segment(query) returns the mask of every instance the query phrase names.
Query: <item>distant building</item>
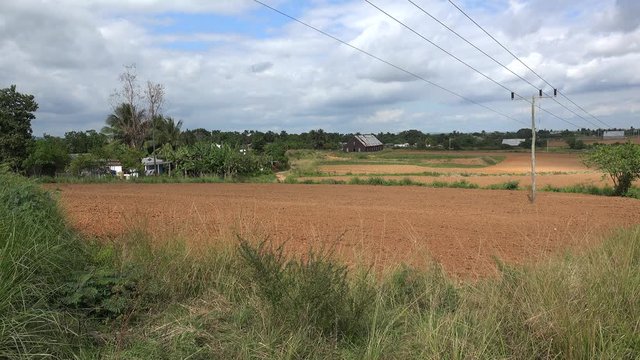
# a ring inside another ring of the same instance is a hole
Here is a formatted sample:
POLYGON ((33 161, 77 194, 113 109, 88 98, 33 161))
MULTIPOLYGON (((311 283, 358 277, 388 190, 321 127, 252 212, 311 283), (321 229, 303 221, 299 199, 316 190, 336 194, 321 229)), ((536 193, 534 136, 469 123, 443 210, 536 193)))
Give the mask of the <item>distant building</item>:
POLYGON ((621 139, 625 138, 624 131, 604 131, 603 134, 603 139, 621 139))
POLYGON ((157 174, 161 174, 165 172, 165 167, 169 165, 170 163, 159 158, 155 158, 155 162, 153 157, 146 157, 142 159, 142 163, 144 167, 145 173, 148 176, 156 174, 156 169, 157 167, 157 174))
POLYGON ((502 145, 506 145, 514 147, 518 146, 522 143, 525 142, 525 139, 519 139, 515 138, 517 139, 503 139, 502 141, 502 145))
POLYGON ((116 160, 107 160, 106 165, 108 168, 111 175, 116 175, 119 173, 123 173, 123 167, 120 161, 116 160))
POLYGON ((372 134, 365 134, 363 135, 356 135, 346 143, 343 147, 343 151, 348 152, 370 152, 379 151, 383 150, 383 144, 372 134))

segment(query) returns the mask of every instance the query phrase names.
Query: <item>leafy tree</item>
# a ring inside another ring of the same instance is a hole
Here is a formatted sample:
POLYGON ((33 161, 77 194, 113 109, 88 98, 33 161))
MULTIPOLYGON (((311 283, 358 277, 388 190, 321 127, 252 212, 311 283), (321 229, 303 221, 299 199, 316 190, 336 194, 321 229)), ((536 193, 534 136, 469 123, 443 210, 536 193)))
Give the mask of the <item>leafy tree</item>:
POLYGON ((585 143, 581 140, 576 138, 577 137, 574 136, 570 137, 565 139, 565 140, 571 150, 572 149, 578 150, 585 149, 586 147, 585 143))
POLYGON ((78 154, 87 153, 95 149, 98 149, 106 145, 108 139, 105 134, 99 133, 94 130, 90 130, 85 132, 79 131, 74 131, 66 132, 64 137, 69 153, 74 154, 78 154))
POLYGON ((91 173, 96 171, 99 169, 104 169, 106 166, 106 161, 98 156, 94 154, 90 153, 84 153, 79 155, 72 159, 69 165, 69 170, 72 175, 76 176, 80 176, 86 173, 91 173))
POLYGON ((598 145, 585 156, 584 163, 588 166, 597 168, 609 175, 613 182, 615 195, 621 196, 627 193, 631 186, 634 180, 640 178, 640 145, 628 143, 617 145, 598 145))
POLYGON ((32 95, 17 93, 15 84, 10 87, 0 90, 0 163, 6 163, 15 171, 20 170, 24 160, 28 157, 28 147, 32 141, 31 136, 32 132, 31 125, 31 121, 35 119, 34 112, 39 108, 32 95))
POLYGON ((102 128, 102 132, 114 140, 136 149, 141 149, 147 134, 149 124, 144 118, 144 110, 137 111, 134 107, 124 103, 115 109, 113 114, 109 115, 106 120, 106 126, 102 128))
POLYGON ((43 175, 50 176, 54 176, 58 173, 63 172, 70 161, 69 155, 65 141, 62 138, 45 135, 44 138, 36 140, 31 149, 29 156, 24 163, 24 167, 29 174, 39 176, 43 175))

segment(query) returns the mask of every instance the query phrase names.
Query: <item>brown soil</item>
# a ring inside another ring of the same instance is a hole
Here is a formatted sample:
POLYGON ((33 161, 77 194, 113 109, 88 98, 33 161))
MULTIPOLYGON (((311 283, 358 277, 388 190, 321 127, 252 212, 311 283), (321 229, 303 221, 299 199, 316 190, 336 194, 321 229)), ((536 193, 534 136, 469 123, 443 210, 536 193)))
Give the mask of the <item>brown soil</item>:
MULTIPOLYGON (((467 176, 458 175, 442 176, 419 176, 415 175, 403 176, 379 176, 386 180, 392 180, 399 181, 405 178, 409 178, 413 181, 428 184, 436 181, 445 182, 449 182, 466 181, 483 187, 491 185, 500 184, 510 181, 518 181, 520 187, 530 186, 531 182, 531 175, 506 175, 484 176, 477 174, 472 174, 467 176)), ((564 187, 579 184, 601 186, 614 186, 609 177, 603 178, 601 174, 591 173, 581 173, 579 174, 538 174, 535 181, 539 189, 548 185, 558 187, 564 187)), ((321 177, 301 177, 297 180, 302 181, 309 179, 317 182, 330 179, 347 182, 354 176, 325 176, 321 177)), ((357 176, 361 179, 366 179, 371 176, 357 176)))
POLYGON ((181 234, 197 245, 223 241, 235 241, 234 233, 244 236, 268 235, 271 240, 286 242, 286 250, 303 253, 310 247, 335 245, 336 255, 351 264, 361 262, 379 267, 405 262, 424 267, 432 259, 438 260, 450 274, 466 277, 484 276, 495 272, 493 255, 513 263, 527 262, 546 257, 551 252, 568 247, 582 247, 615 228, 637 224, 640 211, 640 200, 568 194, 539 193, 536 204, 529 204, 525 192, 479 190, 325 185, 245 184, 96 184, 92 185, 53 185, 60 193, 61 202, 73 226, 85 233, 103 238, 113 238, 140 226, 158 239, 170 234, 181 234))
MULTIPOLYGON (((447 173, 492 174, 525 173, 531 170, 530 159, 531 161, 531 154, 525 152, 519 153, 506 153, 494 152, 490 153, 470 152, 449 153, 455 155, 469 155, 476 156, 497 155, 506 156, 505 160, 495 165, 481 168, 448 167, 446 168, 428 167, 413 165, 368 165, 364 164, 354 165, 327 165, 319 167, 320 171, 328 174, 343 175, 348 173, 355 174, 388 174, 434 172, 447 173)), ((536 171, 541 172, 552 172, 556 171, 567 172, 584 172, 589 170, 582 162, 579 155, 571 153, 566 154, 558 153, 551 153, 539 152, 536 157, 536 171)), ((463 159, 455 159, 454 162, 460 164, 463 159)))

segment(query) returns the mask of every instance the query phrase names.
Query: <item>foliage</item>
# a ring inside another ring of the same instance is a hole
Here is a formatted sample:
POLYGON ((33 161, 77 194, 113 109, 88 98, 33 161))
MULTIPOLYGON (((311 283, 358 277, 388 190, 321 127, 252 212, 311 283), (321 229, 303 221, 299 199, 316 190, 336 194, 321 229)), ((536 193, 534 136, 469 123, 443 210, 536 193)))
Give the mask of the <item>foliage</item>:
POLYGON ((177 171, 187 176, 200 176, 213 175, 225 178, 232 178, 238 176, 247 176, 256 175, 270 170, 270 165, 266 158, 226 145, 219 145, 201 142, 191 146, 181 146, 174 150, 168 147, 164 147, 161 152, 170 161, 174 164, 177 171))
POLYGON ((0 329, 0 359, 42 357, 47 354, 54 358, 74 358, 75 351, 71 344, 80 342, 83 334, 77 316, 70 311, 60 310, 61 298, 58 290, 75 272, 81 270, 85 265, 85 256, 81 244, 73 234, 67 229, 54 201, 39 187, 23 178, 0 171, 0 255, 0 329))
POLYGON ((487 189, 496 190, 518 190, 519 188, 519 181, 515 180, 511 180, 503 183, 497 184, 492 184, 486 187, 487 189))
POLYGON ((372 297, 363 296, 362 292, 374 293, 364 282, 355 283, 355 289, 351 288, 347 276, 347 268, 334 262, 331 258, 331 251, 317 253, 310 251, 304 259, 288 260, 284 256, 282 247, 272 248, 265 241, 255 246, 242 239, 239 248, 240 254, 250 269, 249 282, 255 287, 259 297, 269 305, 268 309, 271 321, 293 329, 301 325, 309 327, 320 335, 332 338, 354 338, 362 335, 366 328, 363 319, 372 305, 372 297), (357 294, 362 297, 353 297, 357 294))
POLYGON ((106 162, 102 159, 94 154, 88 153, 90 154, 80 154, 75 157, 71 160, 68 168, 71 175, 76 176, 80 176, 92 174, 99 169, 104 169, 106 166, 106 162))
POLYGON ((620 196, 626 194, 630 188, 634 180, 640 178, 640 145, 629 143, 618 145, 598 145, 584 157, 584 161, 587 166, 598 168, 610 177, 614 184, 614 194, 620 196))
POLYGON ((108 139, 105 134, 99 133, 94 130, 84 131, 71 131, 65 133, 64 140, 70 154, 82 154, 96 151, 106 145, 108 139))
POLYGON ((570 149, 579 150, 585 149, 586 147, 585 143, 581 140, 576 138, 575 136, 572 136, 565 139, 565 140, 570 149))
POLYGON ((106 120, 106 126, 100 131, 112 139, 135 149, 141 149, 149 128, 149 123, 144 117, 144 110, 138 110, 130 105, 124 103, 115 108, 114 113, 108 116, 106 120))
POLYGON ((12 170, 16 171, 22 169, 23 162, 28 156, 28 148, 31 142, 31 121, 35 119, 34 112, 38 109, 38 105, 35 101, 33 95, 22 94, 16 91, 16 86, 13 85, 8 88, 0 89, 0 164, 5 163, 9 165, 12 170))
POLYGON ((30 175, 44 176, 54 176, 58 173, 63 172, 70 161, 69 155, 65 141, 60 138, 46 135, 41 139, 37 139, 33 145, 28 157, 25 161, 23 166, 30 175))

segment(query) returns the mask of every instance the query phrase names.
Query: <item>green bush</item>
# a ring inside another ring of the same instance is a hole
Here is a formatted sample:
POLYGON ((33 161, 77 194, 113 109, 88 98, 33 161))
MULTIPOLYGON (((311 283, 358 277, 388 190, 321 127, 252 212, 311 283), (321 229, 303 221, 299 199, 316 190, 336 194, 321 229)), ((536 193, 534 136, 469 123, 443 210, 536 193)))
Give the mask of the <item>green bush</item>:
POLYGON ((486 187, 487 189, 496 190, 518 190, 519 188, 519 181, 515 180, 511 180, 513 181, 508 181, 503 183, 497 184, 492 184, 486 187))

